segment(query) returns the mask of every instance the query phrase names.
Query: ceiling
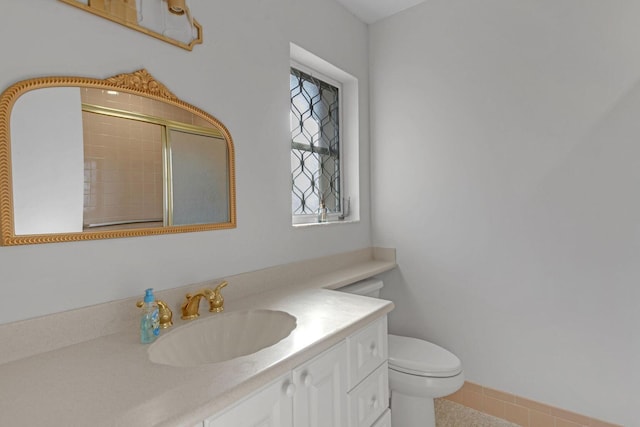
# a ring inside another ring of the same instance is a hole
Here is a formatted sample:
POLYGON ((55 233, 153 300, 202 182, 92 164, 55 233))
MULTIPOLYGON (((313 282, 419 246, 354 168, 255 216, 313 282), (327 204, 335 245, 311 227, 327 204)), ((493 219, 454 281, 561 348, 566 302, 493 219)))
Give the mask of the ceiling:
POLYGON ((426 0, 336 0, 342 4, 355 15, 364 22, 370 24, 421 3, 426 0))

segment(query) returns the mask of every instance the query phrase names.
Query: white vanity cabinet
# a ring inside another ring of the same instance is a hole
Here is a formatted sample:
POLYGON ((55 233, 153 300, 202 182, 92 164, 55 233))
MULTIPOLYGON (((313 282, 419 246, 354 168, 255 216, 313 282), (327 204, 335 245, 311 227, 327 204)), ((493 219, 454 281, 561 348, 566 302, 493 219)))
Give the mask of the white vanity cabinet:
POLYGON ((293 427, 292 415, 294 387, 291 381, 291 374, 288 373, 252 394, 231 408, 204 421, 204 427, 293 427))
POLYGON ((375 321, 358 332, 347 338, 348 364, 348 376, 349 390, 348 395, 349 417, 349 427, 365 427, 378 426, 377 422, 388 410, 389 402, 388 369, 387 319, 386 316, 375 321))
POLYGON ((308 361, 254 393, 228 409, 205 420, 204 427, 390 427, 388 405, 389 399, 387 365, 387 316, 377 320, 333 347, 308 361))
POLYGON ((249 396, 228 410, 205 420, 203 427, 348 427, 347 408, 347 382, 346 378, 347 362, 346 343, 342 342, 312 359, 249 396))
POLYGON ((293 381, 296 388, 293 401, 294 427, 348 427, 347 396, 347 356, 346 343, 342 342, 293 370, 293 381))
POLYGON ((372 427, 392 427, 391 420, 391 411, 388 407, 384 412, 383 414, 378 420, 372 427))

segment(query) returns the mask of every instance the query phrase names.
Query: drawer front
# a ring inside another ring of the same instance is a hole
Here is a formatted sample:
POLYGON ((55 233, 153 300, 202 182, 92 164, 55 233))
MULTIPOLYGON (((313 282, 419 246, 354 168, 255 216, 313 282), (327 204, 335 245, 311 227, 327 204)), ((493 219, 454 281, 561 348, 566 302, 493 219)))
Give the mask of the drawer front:
POLYGON ((349 427, 369 427, 388 409, 389 399, 388 376, 388 364, 385 362, 348 394, 349 416, 349 427))
POLYGON ((387 317, 384 316, 366 327, 362 330, 347 338, 348 364, 348 388, 350 390, 388 359, 387 334, 387 317))
POLYGON ((372 427, 391 427, 391 410, 387 409, 383 414, 375 423, 372 427))

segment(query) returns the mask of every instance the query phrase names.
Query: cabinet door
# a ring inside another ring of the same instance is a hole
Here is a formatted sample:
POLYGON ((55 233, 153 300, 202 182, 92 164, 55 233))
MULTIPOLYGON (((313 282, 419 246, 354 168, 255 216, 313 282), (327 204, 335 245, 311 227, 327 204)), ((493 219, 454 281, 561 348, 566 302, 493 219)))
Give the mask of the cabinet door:
POLYGON ((347 392, 346 371, 347 359, 346 344, 342 342, 308 362, 293 371, 293 379, 296 389, 294 397, 294 427, 347 427, 348 420, 347 403, 347 392))
POLYGON ((282 377, 256 392, 227 410, 204 421, 204 427, 293 427, 292 418, 293 411, 292 407, 295 388, 291 381, 290 373, 282 377))

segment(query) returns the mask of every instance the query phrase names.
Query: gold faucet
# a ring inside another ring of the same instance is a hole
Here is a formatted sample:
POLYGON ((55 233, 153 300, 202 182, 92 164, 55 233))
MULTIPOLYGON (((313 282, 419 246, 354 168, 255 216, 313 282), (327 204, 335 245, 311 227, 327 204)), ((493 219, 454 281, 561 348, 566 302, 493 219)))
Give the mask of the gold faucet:
POLYGON ((182 312, 181 319, 186 320, 197 318, 199 315, 199 307, 200 299, 205 296, 206 288, 194 294, 186 293, 186 301, 182 304, 181 309, 182 312))
POLYGON ((227 286, 228 282, 223 281, 214 290, 208 289, 203 289, 193 294, 186 294, 186 300, 181 307, 182 312, 181 319, 186 320, 194 319, 199 317, 199 306, 201 298, 204 297, 208 300, 210 307, 209 312, 220 312, 224 310, 224 299, 220 292, 221 289, 227 286))
MULTIPOLYGON (((164 329, 168 328, 173 325, 172 318, 173 313, 169 307, 165 302, 161 300, 157 300, 156 303, 158 305, 159 315, 159 326, 164 329)), ((138 301, 135 305, 139 308, 143 307, 144 303, 143 301, 138 301)))

